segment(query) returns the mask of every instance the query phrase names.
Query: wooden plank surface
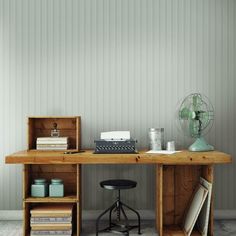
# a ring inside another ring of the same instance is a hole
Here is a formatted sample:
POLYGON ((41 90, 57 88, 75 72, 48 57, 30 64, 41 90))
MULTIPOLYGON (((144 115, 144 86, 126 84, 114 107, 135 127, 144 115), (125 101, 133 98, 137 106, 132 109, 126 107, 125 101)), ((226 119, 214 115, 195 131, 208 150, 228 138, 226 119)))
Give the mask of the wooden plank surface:
POLYGON ((156 226, 159 236, 163 236, 163 165, 157 165, 156 168, 156 226))
POLYGON ((30 175, 31 165, 24 165, 23 168, 23 186, 22 184, 23 188, 23 199, 27 198, 29 194, 31 182, 30 183, 30 178, 31 180, 30 175))
POLYGON ((53 128, 53 123, 57 123, 57 128, 60 130, 66 129, 67 130, 75 130, 76 128, 76 118, 78 117, 72 117, 65 118, 67 117, 62 118, 58 117, 43 117, 35 118, 29 117, 29 121, 31 118, 34 122, 34 128, 39 129, 47 129, 52 130, 53 128))
POLYGON ((81 176, 81 165, 77 165, 77 198, 79 202, 77 204, 77 235, 79 236, 82 228, 82 191, 81 193, 82 188, 81 183, 82 185, 81 176))
POLYGON ((23 236, 31 234, 30 233, 30 207, 29 203, 23 202, 23 236))
POLYGON ((137 154, 93 154, 93 150, 87 150, 79 153, 69 154, 64 154, 64 152, 50 151, 23 151, 15 153, 10 155, 5 158, 5 163, 10 164, 76 164, 154 164, 177 165, 192 165, 200 164, 202 165, 215 164, 232 163, 232 157, 228 154, 216 151, 208 152, 194 152, 184 151, 174 154, 170 155, 156 154, 148 154, 144 152, 146 151, 141 151, 137 154))
MULTIPOLYGON (((163 232, 163 236, 186 236, 185 232, 182 230, 180 226, 172 225, 174 226, 168 226, 164 228, 163 232)), ((194 230, 193 231, 191 234, 191 236, 201 236, 201 235, 198 231, 194 230)))
POLYGON ((175 209, 174 218, 175 216, 174 223, 175 225, 179 225, 183 223, 184 215, 189 206, 193 194, 199 182, 199 181, 201 174, 201 166, 196 165, 198 166, 175 166, 175 209))
POLYGON ((164 166, 163 169, 163 213, 163 224, 164 226, 168 225, 172 225, 176 222, 174 222, 175 216, 174 217, 175 211, 175 170, 174 166, 164 166))
POLYGON ((78 200, 76 195, 68 195, 64 197, 29 197, 25 199, 25 202, 34 203, 63 203, 67 202, 69 203, 73 202, 77 202, 78 200))
POLYGON ((211 183, 212 183, 213 186, 211 200, 211 206, 210 210, 209 223, 208 232, 209 236, 213 236, 213 232, 214 228, 213 229, 214 223, 214 166, 212 165, 207 165, 202 168, 202 177, 204 178, 211 183))

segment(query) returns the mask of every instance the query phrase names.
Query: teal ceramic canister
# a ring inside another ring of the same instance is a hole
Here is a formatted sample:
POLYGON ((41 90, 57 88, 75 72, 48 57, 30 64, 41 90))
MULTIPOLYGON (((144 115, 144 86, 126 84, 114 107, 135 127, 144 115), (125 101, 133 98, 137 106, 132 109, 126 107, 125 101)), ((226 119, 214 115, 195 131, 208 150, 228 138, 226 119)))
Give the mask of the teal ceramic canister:
POLYGON ((48 196, 48 185, 46 181, 46 179, 35 179, 33 184, 31 186, 31 196, 34 197, 44 197, 48 196))
POLYGON ((51 183, 49 187, 49 196, 52 197, 64 197, 64 188, 63 181, 60 179, 53 179, 52 178, 51 183))

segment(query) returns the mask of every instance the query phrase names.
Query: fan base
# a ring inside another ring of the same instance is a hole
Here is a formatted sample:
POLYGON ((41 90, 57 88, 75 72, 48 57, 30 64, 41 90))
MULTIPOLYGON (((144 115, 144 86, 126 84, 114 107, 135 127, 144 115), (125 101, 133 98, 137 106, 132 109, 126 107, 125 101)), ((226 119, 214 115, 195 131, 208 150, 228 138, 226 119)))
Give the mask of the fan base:
POLYGON ((188 151, 197 152, 212 151, 214 150, 214 147, 213 146, 208 144, 203 137, 198 137, 200 138, 197 138, 195 142, 188 148, 190 150, 188 151))

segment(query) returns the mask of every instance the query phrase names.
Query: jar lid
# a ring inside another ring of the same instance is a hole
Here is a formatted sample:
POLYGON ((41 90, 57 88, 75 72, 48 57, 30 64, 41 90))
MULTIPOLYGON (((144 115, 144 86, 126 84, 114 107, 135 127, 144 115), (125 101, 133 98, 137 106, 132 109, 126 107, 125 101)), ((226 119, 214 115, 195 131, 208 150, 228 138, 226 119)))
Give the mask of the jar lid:
POLYGON ((37 184, 42 184, 46 182, 46 179, 36 179, 33 181, 37 184))
POLYGON ((54 184, 59 184, 63 183, 63 180, 61 179, 51 179, 51 183, 54 184))

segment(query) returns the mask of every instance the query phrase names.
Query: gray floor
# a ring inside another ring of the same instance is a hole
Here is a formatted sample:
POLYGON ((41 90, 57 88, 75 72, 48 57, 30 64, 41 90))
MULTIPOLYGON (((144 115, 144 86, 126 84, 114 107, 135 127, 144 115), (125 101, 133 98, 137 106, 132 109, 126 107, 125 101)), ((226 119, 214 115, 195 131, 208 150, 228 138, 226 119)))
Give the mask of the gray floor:
MULTIPOLYGON (((214 227, 215 236, 236 236, 236 220, 222 220, 220 221, 215 221, 215 229, 214 227)), ((0 221, 0 236, 22 236, 22 222, 20 221, 0 221)), ((154 222, 150 221, 146 221, 142 222, 142 235, 149 236, 157 236, 154 226, 154 222)), ((82 236, 90 236, 94 235, 95 227, 94 228, 95 222, 93 221, 87 221, 83 222, 83 231, 82 236)), ((115 234, 107 233, 103 233, 99 235, 102 236, 108 236, 113 235, 115 234)), ((133 232, 131 231, 130 235, 134 236, 139 234, 136 234, 136 230, 133 230, 133 232)))

